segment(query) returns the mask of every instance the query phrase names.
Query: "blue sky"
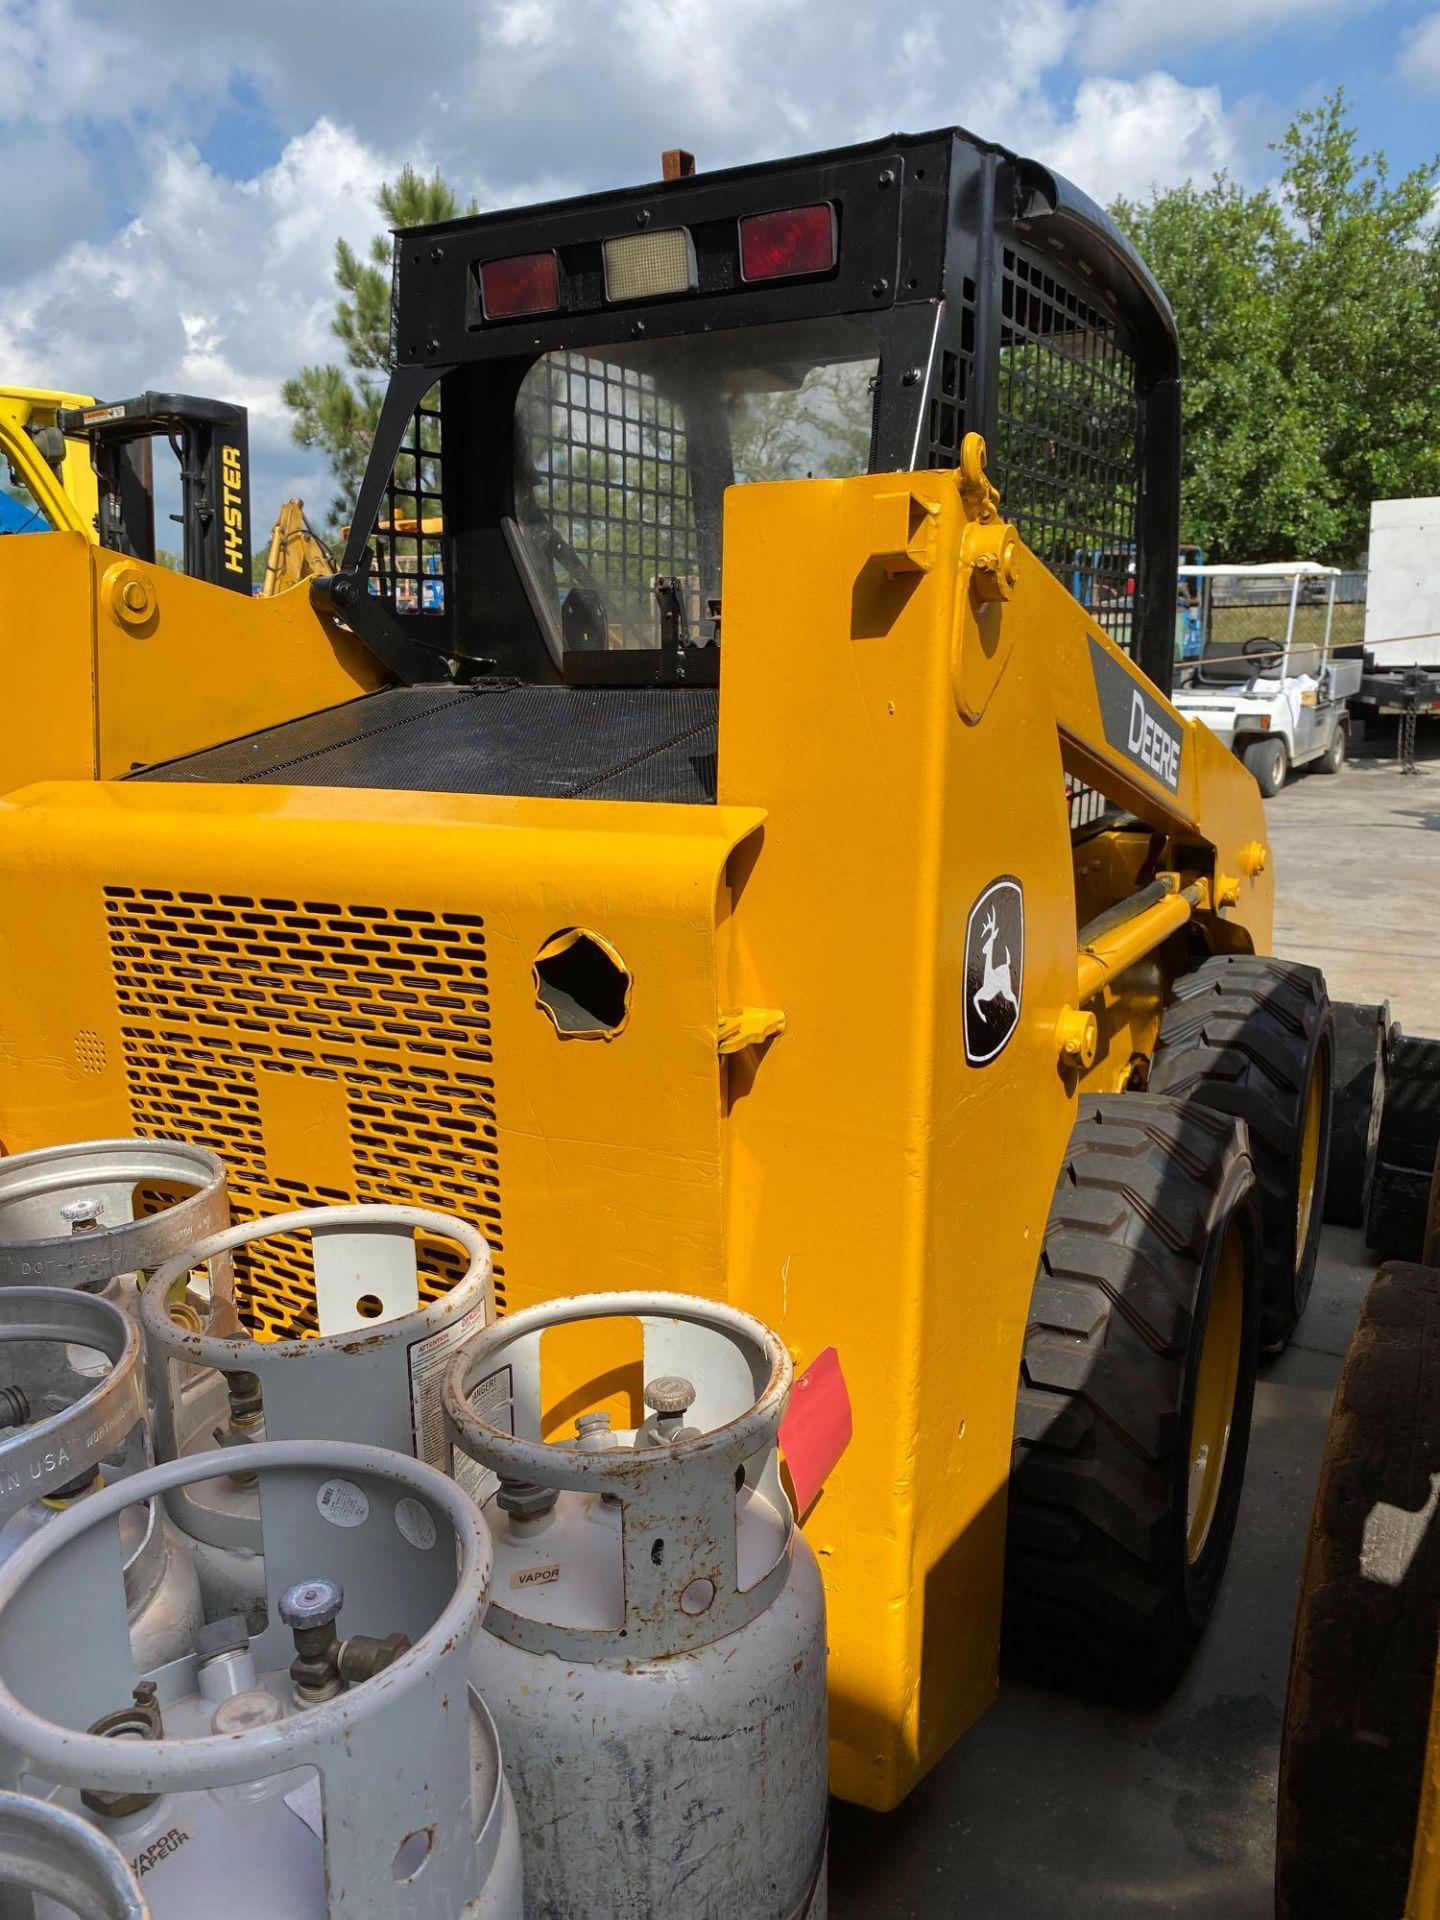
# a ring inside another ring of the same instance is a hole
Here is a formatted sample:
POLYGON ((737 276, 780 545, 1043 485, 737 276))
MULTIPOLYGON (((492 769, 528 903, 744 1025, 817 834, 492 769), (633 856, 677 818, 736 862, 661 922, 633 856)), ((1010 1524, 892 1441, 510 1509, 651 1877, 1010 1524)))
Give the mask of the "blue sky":
POLYGON ((1226 170, 1255 185, 1277 170, 1270 147, 1296 111, 1343 83, 1365 145, 1386 147, 1397 170, 1425 163, 1440 146, 1440 0, 1210 0, 1190 10, 1149 0, 1010 0, 1006 7, 842 0, 436 0, 422 12, 382 0, 250 0, 242 12, 175 0, 0 0, 0 379, 114 395, 152 385, 238 398, 250 408, 256 517, 263 530, 280 497, 299 491, 321 507, 330 495, 323 466, 291 443, 278 386, 300 364, 330 358, 331 256, 337 235, 362 245, 376 228, 374 190, 406 161, 443 170, 460 191, 492 206, 654 177, 660 148, 685 143, 710 167, 958 121, 1056 166, 1100 201, 1226 170))

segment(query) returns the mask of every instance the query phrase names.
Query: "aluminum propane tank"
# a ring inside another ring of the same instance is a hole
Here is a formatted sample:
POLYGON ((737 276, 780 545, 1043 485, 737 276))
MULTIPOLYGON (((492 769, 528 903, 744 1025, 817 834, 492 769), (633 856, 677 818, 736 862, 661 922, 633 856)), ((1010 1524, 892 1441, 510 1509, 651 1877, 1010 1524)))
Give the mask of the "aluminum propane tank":
POLYGON ((139 1280, 196 1242, 228 1226, 230 1216, 225 1169, 214 1153, 185 1143, 131 1139, 64 1144, 0 1159, 0 1285, 51 1285, 102 1294, 122 1306, 133 1307, 139 1280))
MULTIPOLYGON (((139 1334, 133 1319, 107 1299, 55 1287, 0 1287, 0 1565, 73 1506, 91 1500, 106 1483, 135 1475, 149 1464, 146 1403, 139 1334)), ((140 1668, 158 1667, 189 1649, 202 1618, 198 1581, 188 1553, 158 1503, 126 1505, 118 1531, 131 1651, 140 1668)))
MULTIPOLYGON (((181 1142, 125 1139, 64 1144, 0 1159, 0 1286, 45 1285, 99 1295, 132 1312, 147 1275, 198 1241, 219 1232, 230 1220, 226 1172, 219 1158, 202 1148, 181 1142)), ((225 1416, 225 1392, 219 1378, 191 1369, 184 1376, 176 1417, 186 1438, 211 1431, 225 1416)), ((219 1256, 176 1309, 195 1324, 202 1311, 217 1324, 233 1325, 233 1271, 228 1259, 219 1256)))
MULTIPOLYGON (((196 1457, 222 1446, 244 1449, 258 1440, 351 1441, 390 1448, 441 1466, 446 1460, 441 1389, 450 1360, 464 1340, 487 1324, 494 1306, 489 1248, 473 1227, 450 1216, 407 1207, 368 1205, 306 1210, 243 1223, 196 1242, 154 1275, 141 1296, 140 1318, 147 1347, 159 1458, 196 1457), (230 1266, 261 1250, 282 1259, 293 1288, 301 1274, 308 1282, 304 1317, 319 1329, 312 1337, 256 1341, 232 1317, 194 1331, 173 1317, 197 1264, 230 1266), (420 1246, 433 1258, 437 1241, 459 1256, 461 1276, 438 1301, 420 1305, 420 1246), (207 1429, 186 1424, 185 1382, 199 1370, 221 1379, 223 1415, 207 1429)), ((265 1577, 260 1558, 260 1522, 253 1477, 239 1461, 235 1472, 175 1488, 169 1498, 169 1515, 193 1549, 208 1618, 240 1613, 256 1628, 264 1622, 265 1577)))
MULTIPOLYGON (((33 1896, 45 1896, 48 1902, 92 1920, 151 1920, 136 1879, 116 1846, 82 1818, 55 1805, 27 1796, 0 1790, 0 1887, 33 1896)), ((0 1897, 0 1910, 10 1911, 0 1897)))
MULTIPOLYGON (((114 1521, 126 1504, 222 1475, 230 1463, 218 1453, 158 1466, 81 1504, 19 1550, 0 1572, 0 1783, 82 1815, 118 1847, 158 1920, 422 1920, 522 1920, 519 1837, 490 1716, 467 1686, 467 1666, 489 1590, 491 1544, 475 1505, 440 1472, 376 1447, 260 1443, 248 1450, 258 1489, 271 1625, 253 1637, 239 1618, 210 1624, 183 1658, 151 1675, 138 1674, 130 1658, 114 1549, 114 1521)), ((59 1920, 60 1906, 40 1899, 35 1920, 59 1920)))
POLYGON ((457 1477, 480 1497, 495 1540, 495 1593, 472 1659, 472 1680, 495 1714, 520 1815, 530 1920, 693 1913, 773 1920, 824 1916, 827 1785, 824 1594, 814 1556, 796 1527, 778 1472, 777 1435, 793 1372, 779 1340, 745 1313, 677 1294, 613 1293, 557 1301, 504 1319, 477 1337, 455 1363, 444 1388, 457 1477), (617 1368, 617 1341, 629 1338, 634 1355, 617 1368), (547 1444, 546 1433, 563 1421, 566 1440, 547 1444))

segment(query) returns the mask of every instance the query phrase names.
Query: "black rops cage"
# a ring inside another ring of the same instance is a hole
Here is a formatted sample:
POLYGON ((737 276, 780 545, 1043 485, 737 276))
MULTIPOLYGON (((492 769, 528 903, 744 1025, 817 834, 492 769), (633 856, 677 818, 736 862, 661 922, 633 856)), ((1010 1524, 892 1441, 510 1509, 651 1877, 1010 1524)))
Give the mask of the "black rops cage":
POLYGON ((391 379, 336 592, 338 608, 406 682, 502 677, 530 685, 715 685, 723 624, 720 537, 723 490, 737 480, 954 467, 965 431, 984 432, 1006 509, 1031 548, 1159 685, 1169 689, 1173 656, 1178 508, 1178 354, 1171 312, 1148 270, 1102 211, 1050 171, 962 132, 944 131, 406 231, 396 236, 391 379))

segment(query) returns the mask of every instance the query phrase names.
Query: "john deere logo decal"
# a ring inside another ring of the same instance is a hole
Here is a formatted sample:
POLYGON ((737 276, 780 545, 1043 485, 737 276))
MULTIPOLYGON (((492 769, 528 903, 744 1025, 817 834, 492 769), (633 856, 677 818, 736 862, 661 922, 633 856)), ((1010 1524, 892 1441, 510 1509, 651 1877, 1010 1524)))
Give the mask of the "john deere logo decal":
POLYGON ((971 1066, 981 1066, 997 1058, 1009 1041, 1019 1019, 1024 969, 1024 917, 1022 889, 1018 880, 1008 876, 996 879, 979 895, 970 912, 966 930, 964 1032, 966 1059, 971 1066))

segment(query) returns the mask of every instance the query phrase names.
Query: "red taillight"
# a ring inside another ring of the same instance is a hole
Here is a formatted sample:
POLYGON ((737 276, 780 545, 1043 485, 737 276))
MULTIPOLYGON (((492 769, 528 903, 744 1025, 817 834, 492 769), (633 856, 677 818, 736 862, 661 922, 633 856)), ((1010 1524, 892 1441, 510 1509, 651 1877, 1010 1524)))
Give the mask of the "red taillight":
POLYGON ((549 251, 493 260, 480 264, 479 273, 484 311, 487 320, 556 311, 559 306, 558 264, 555 252, 549 251))
POLYGON ((745 217, 740 222, 741 275, 746 282, 829 271, 836 264, 837 244, 835 212, 829 203, 745 217))

